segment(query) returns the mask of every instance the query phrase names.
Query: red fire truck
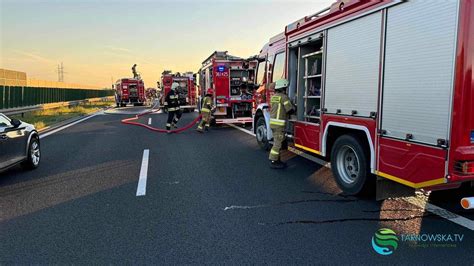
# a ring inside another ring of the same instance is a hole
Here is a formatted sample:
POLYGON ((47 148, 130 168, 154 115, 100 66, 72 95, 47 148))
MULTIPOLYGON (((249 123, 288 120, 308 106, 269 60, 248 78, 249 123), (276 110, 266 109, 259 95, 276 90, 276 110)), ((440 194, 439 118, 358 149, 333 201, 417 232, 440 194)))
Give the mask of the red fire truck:
POLYGON ((203 95, 208 88, 214 89, 214 99, 216 107, 216 111, 213 115, 215 118, 215 124, 231 123, 244 124, 253 122, 252 113, 254 101, 253 96, 254 82, 257 60, 239 58, 235 56, 229 55, 227 51, 216 51, 210 55, 207 59, 203 61, 202 66, 199 72, 200 86, 203 95))
POLYGON ((145 101, 145 90, 143 80, 139 79, 129 78, 118 79, 115 85, 115 99, 117 107, 121 106, 123 107, 128 104, 132 104, 135 106, 140 105, 144 105, 145 101))
POLYGON ((260 85, 253 122, 257 140, 261 147, 268 148, 272 135, 269 126, 269 98, 274 92, 270 84, 281 77, 286 77, 290 83, 287 93, 298 109, 288 126, 289 150, 299 155, 316 160, 322 158, 330 162, 337 184, 346 194, 358 194, 370 188, 371 180, 377 177, 377 194, 380 188, 394 187, 433 190, 455 188, 463 184, 474 184, 474 85, 473 73, 474 49, 474 0, 446 1, 433 3, 424 1, 364 0, 340 0, 325 10, 303 18, 287 26, 285 32, 274 37, 263 48, 259 56, 257 81, 260 85))
POLYGON ((195 75, 191 72, 179 73, 172 73, 172 71, 166 70, 162 74, 161 78, 162 90, 166 96, 171 89, 172 83, 175 82, 181 86, 178 89, 179 101, 182 108, 193 112, 197 105, 196 88, 195 84, 196 80, 195 75))

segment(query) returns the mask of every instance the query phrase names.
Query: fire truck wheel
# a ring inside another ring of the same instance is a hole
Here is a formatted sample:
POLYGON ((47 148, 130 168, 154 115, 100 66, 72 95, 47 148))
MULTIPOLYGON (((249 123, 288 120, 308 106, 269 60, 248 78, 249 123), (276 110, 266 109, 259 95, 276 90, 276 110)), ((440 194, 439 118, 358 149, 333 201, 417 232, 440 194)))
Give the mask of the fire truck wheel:
POLYGON ((258 118, 256 126, 256 136, 258 144, 260 147, 262 149, 266 151, 270 150, 271 146, 267 138, 267 129, 265 120, 266 119, 262 116, 258 118))
POLYGON ((370 183, 370 176, 368 160, 368 152, 364 148, 358 139, 358 138, 352 135, 343 135, 336 140, 332 148, 331 157, 331 166, 336 181, 340 189, 347 195, 359 195, 369 193, 370 183))

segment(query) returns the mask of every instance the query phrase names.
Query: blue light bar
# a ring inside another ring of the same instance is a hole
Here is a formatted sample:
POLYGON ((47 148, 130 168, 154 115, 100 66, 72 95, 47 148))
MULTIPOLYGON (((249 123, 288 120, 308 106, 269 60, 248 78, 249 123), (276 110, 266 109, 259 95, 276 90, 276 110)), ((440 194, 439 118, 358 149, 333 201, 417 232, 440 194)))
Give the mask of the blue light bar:
POLYGON ((225 70, 225 66, 218 66, 217 68, 218 72, 224 72, 225 70))

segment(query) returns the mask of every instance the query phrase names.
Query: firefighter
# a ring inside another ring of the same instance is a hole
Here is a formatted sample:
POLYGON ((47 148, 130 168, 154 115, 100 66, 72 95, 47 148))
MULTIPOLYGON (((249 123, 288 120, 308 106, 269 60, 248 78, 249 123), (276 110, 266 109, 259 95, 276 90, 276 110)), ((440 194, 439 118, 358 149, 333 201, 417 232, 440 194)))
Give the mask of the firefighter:
POLYGON ((201 112, 202 118, 198 126, 197 131, 201 133, 205 132, 204 131, 203 129, 205 126, 205 130, 208 131, 209 129, 211 117, 211 113, 214 108, 213 101, 212 96, 213 98, 213 91, 210 87, 207 91, 205 96, 202 101, 202 105, 201 112))
POLYGON ((132 74, 133 72, 134 79, 138 79, 139 77, 139 76, 136 70, 137 64, 134 64, 132 67, 132 74))
POLYGON ((287 164, 280 160, 280 154, 285 137, 286 124, 290 114, 295 113, 295 109, 286 93, 286 89, 289 83, 287 79, 281 79, 275 82, 275 90, 276 92, 271 98, 270 128, 272 129, 274 140, 273 146, 270 152, 269 159, 271 168, 280 169, 285 168, 287 164))
POLYGON ((182 113, 181 109, 180 111, 179 101, 178 97, 179 97, 177 90, 178 90, 179 84, 173 81, 170 92, 166 95, 164 105, 168 112, 168 118, 166 126, 167 132, 168 133, 170 133, 171 128, 176 128, 177 126, 176 125, 181 117, 182 113))

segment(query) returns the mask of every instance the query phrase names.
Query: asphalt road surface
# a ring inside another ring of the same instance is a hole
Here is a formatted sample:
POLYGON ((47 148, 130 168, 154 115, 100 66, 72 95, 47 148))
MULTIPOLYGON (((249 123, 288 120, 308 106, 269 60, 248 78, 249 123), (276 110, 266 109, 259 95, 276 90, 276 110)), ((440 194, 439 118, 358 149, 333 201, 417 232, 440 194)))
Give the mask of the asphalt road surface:
MULTIPOLYGON (((448 219, 460 215, 472 223, 474 213, 461 210, 458 205, 458 194, 433 197, 431 203, 451 211, 441 217, 402 199, 393 199, 377 202, 373 199, 343 196, 334 183, 330 170, 303 158, 285 154, 290 167, 282 171, 268 169, 267 152, 260 150, 253 137, 231 127, 216 128, 203 135, 191 130, 178 134, 160 134, 140 127, 120 124, 120 120, 131 116, 114 112, 110 114, 102 114, 43 138, 41 167, 33 171, 24 171, 19 166, 0 174, 0 263, 91 263, 222 264, 382 264, 431 264, 472 265, 474 261, 474 231, 448 219), (391 255, 378 255, 370 242, 379 228, 391 228, 398 236, 398 246, 391 255), (431 242, 426 239, 438 234, 444 236, 443 241, 431 242), (410 235, 421 237, 416 241, 410 241, 410 235), (136 196, 140 188, 144 195, 136 196)), ((166 118, 165 114, 152 114, 140 118, 140 122, 157 127, 164 127, 166 118)), ((180 126, 188 123, 196 117, 195 113, 184 114, 180 126)))

